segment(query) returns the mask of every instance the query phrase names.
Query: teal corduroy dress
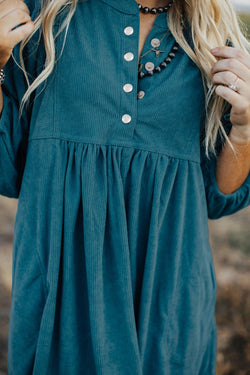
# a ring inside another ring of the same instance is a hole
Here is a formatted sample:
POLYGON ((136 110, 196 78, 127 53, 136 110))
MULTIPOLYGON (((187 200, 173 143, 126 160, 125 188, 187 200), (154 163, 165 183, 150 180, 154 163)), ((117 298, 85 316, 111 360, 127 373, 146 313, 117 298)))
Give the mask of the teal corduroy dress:
MULTIPOLYGON (((163 72, 138 81, 139 8, 135 0, 86 0, 78 3, 68 30, 63 51, 47 81, 36 90, 20 121, 18 117, 18 105, 27 87, 23 73, 11 58, 5 66, 6 79, 3 85, 4 106, 0 122, 0 194, 19 199, 14 231, 12 297, 10 316, 8 364, 10 375, 214 375, 216 362, 216 324, 215 319, 216 285, 215 273, 209 240, 208 219, 216 219, 236 212, 250 204, 250 174, 239 189, 230 194, 224 194, 218 190, 215 178, 215 158, 207 159, 199 139, 204 126, 204 92, 200 70, 181 48, 163 72), (132 91, 124 90, 126 84, 132 84, 132 91), (142 90, 145 95, 139 99, 136 94, 142 90), (133 59, 123 58, 129 51, 133 59)), ((142 63, 153 62, 156 66, 168 55, 175 41, 170 31, 162 41, 159 56, 153 51, 147 54, 153 38, 161 39, 168 29, 168 16, 163 13, 158 15, 144 45, 142 63)), ((42 38, 38 45, 38 31, 25 48, 25 62, 31 80, 43 69, 44 53, 42 38)), ((27 0, 33 19, 39 10, 40 0, 27 0)), ((64 31, 56 40, 56 53, 59 58, 64 39, 64 31)), ((222 117, 226 129, 231 127, 228 112, 222 117)), ((19 61, 19 43, 14 49, 14 57, 19 61)), ((55 24, 55 32, 63 19, 59 14, 55 24)))

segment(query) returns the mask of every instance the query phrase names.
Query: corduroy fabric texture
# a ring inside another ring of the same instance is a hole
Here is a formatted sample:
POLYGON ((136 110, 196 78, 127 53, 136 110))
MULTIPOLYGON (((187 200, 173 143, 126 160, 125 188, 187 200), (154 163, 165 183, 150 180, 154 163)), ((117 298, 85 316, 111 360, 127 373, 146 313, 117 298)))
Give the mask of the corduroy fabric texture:
MULTIPOLYGON (((12 299, 10 317, 8 365, 10 375, 214 375, 216 362, 216 325, 214 312, 216 297, 216 279, 209 239, 208 218, 214 219, 237 212, 250 204, 250 175, 237 191, 227 195, 219 192, 214 175, 215 160, 205 158, 200 142, 200 132, 204 124, 204 95, 200 70, 180 47, 173 60, 161 74, 138 81, 137 76, 139 29, 139 10, 135 0, 88 0, 79 3, 70 24, 63 52, 45 86, 38 89, 22 119, 18 121, 18 104, 26 88, 22 72, 10 58, 5 68, 6 78, 3 88, 4 107, 0 122, 0 194, 19 199, 15 225, 13 251, 12 299), (123 33, 126 26, 132 26, 135 32, 129 36, 123 33), (135 54, 133 61, 126 61, 123 55, 128 52, 135 54), (121 121, 124 114, 129 114, 132 120, 127 125, 121 121), (124 92, 123 87, 127 82, 134 86, 130 93, 124 92), (146 91, 143 99, 136 99, 139 90, 146 91)), ((34 77, 42 68, 42 45, 31 44, 27 49, 27 65, 34 77)), ((142 54, 149 50, 153 38, 161 39, 168 28, 167 14, 159 14, 147 39, 142 54)), ((163 51, 157 58, 153 50, 142 58, 144 63, 150 61, 157 65, 171 50, 175 38, 169 32, 159 48, 163 51)), ((34 19, 40 2, 27 1, 34 19)), ((60 53, 64 33, 55 42, 60 53)), ((14 55, 18 61, 19 45, 14 48, 14 55)), ((228 114, 224 125, 230 127, 228 114)))

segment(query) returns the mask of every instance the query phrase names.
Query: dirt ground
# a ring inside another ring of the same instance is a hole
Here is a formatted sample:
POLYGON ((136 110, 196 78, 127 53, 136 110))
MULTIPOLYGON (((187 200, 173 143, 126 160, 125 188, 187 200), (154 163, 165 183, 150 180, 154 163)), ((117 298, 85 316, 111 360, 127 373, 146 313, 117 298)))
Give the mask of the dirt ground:
MULTIPOLYGON (((249 281, 250 269, 250 206, 235 214, 216 220, 209 220, 210 235, 210 239, 215 267, 218 291, 217 291, 216 314, 218 337, 217 375, 250 375, 250 285, 249 281)), ((0 375, 7 375, 7 347, 8 333, 9 311, 11 299, 11 277, 12 245, 14 225, 14 219, 18 200, 6 198, 0 196, 0 375)))

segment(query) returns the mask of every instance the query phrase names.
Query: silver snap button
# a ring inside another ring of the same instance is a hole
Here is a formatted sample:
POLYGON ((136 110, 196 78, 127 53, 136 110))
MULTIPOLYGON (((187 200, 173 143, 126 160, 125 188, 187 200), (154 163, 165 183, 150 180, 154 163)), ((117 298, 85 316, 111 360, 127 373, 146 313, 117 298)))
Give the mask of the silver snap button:
POLYGON ((124 28, 124 33, 129 36, 130 35, 132 35, 134 31, 133 27, 129 26, 128 26, 124 28))
POLYGON ((132 91, 133 89, 133 88, 132 84, 127 83, 127 85, 126 83, 123 87, 124 92, 128 93, 132 91))
POLYGON ((132 52, 128 52, 124 54, 124 59, 127 61, 132 61, 134 58, 134 54, 132 52))
POLYGON ((154 47, 159 47, 160 45, 160 40, 157 38, 153 38, 151 41, 151 45, 154 47))
POLYGON ((122 122, 126 124, 130 123, 131 121, 131 116, 128 114, 124 114, 122 117, 122 122))
POLYGON ((152 71, 154 68, 154 63, 150 62, 147 62, 145 65, 145 69, 148 71, 152 71))
POLYGON ((137 98, 140 99, 144 97, 145 93, 143 90, 139 91, 137 94, 137 98))

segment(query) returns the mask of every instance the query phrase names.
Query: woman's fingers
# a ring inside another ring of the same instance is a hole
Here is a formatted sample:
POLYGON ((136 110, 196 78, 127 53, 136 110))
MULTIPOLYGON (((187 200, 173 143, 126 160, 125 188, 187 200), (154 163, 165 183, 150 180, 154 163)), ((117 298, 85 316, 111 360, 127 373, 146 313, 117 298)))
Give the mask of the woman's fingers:
POLYGON ((24 2, 24 0, 3 0, 1 1, 0 2, 0 21, 1 23, 1 19, 10 13, 14 10, 19 9, 24 11, 28 14, 30 14, 30 12, 27 6, 24 2))
POLYGON ((234 73, 230 71, 221 71, 214 74, 212 80, 214 85, 223 85, 227 86, 231 83, 235 84, 238 88, 238 93, 242 94, 243 96, 248 97, 250 93, 249 92, 250 80, 247 82, 243 80, 234 73))
POLYGON ((228 59, 222 59, 216 62, 211 70, 212 73, 214 74, 221 71, 230 71, 239 77, 244 81, 246 82, 250 82, 250 75, 249 70, 250 68, 246 68, 248 67, 240 61, 236 59, 230 58, 226 58, 228 59))
MULTIPOLYGON (((216 47, 216 48, 211 50, 214 56, 219 57, 224 59, 228 59, 237 60, 244 65, 245 65, 246 68, 250 69, 250 57, 248 53, 238 48, 227 46, 221 46, 220 47, 216 47)), ((220 60, 214 65, 216 66, 219 62, 224 60, 220 60)))
POLYGON ((0 66, 3 67, 6 63, 10 57, 13 49, 15 45, 28 36, 34 29, 34 24, 30 16, 30 12, 27 6, 23 0, 2 0, 0 3, 0 66))

